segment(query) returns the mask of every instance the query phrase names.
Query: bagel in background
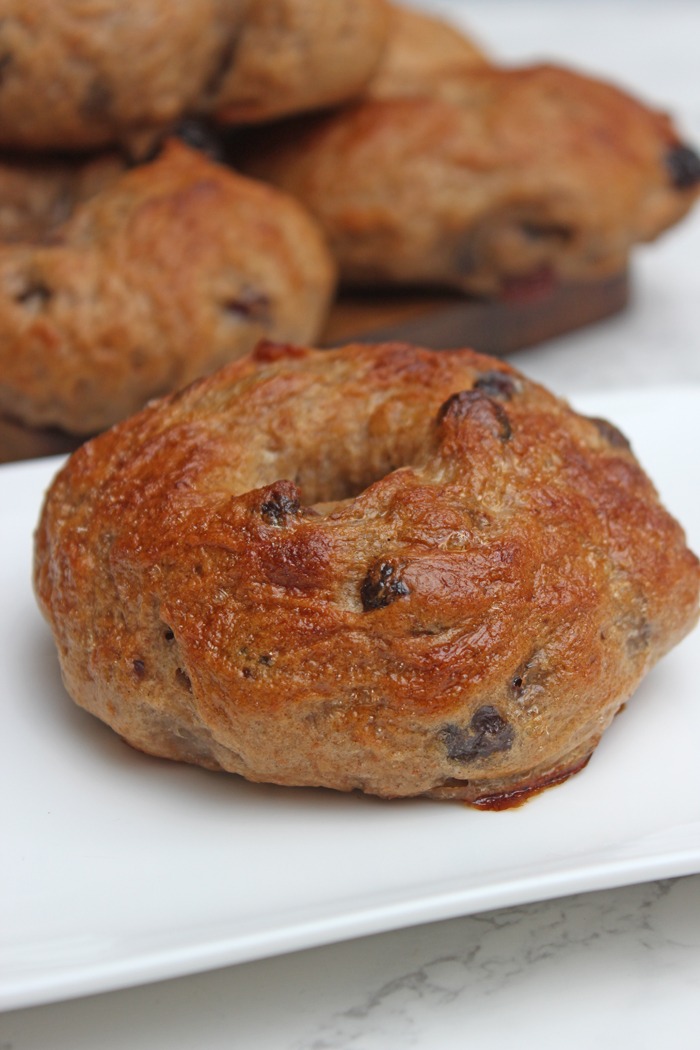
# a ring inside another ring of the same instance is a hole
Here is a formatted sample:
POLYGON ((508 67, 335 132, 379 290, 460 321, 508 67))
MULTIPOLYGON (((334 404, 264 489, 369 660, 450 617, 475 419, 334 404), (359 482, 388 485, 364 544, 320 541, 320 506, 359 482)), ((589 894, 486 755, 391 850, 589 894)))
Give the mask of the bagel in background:
POLYGON ((183 117, 217 115, 220 120, 246 123, 335 104, 360 94, 378 66, 389 26, 385 0, 199 0, 195 3, 160 0, 126 4, 117 0, 60 0, 5 0, 0 21, 0 147, 32 151, 83 150, 120 145, 139 157, 183 117))
MULTIPOLYGON (((107 0, 89 4, 10 1, 0 23, 0 146, 25 148, 0 158, 0 460, 52 449, 65 431, 68 442, 104 428, 156 396, 250 349, 261 335, 280 340, 337 342, 338 317, 343 340, 383 328, 374 322, 377 294, 437 295, 439 310, 456 293, 478 318, 485 303, 500 310, 482 347, 505 353, 623 309, 632 247, 680 220, 697 198, 700 161, 666 119, 605 84, 551 67, 500 69, 475 42, 446 22, 379 0, 211 0, 187 13, 171 0, 149 0, 135 12, 107 0), (223 141, 234 169, 289 192, 310 214, 288 221, 292 202, 257 192, 258 206, 242 207, 243 183, 205 159, 174 162, 170 138, 194 127, 197 147, 222 160, 223 141), (358 304, 347 297, 326 325, 338 268, 343 285, 359 289, 358 304), (173 163, 183 175, 177 195, 156 202, 173 163), (335 104, 320 115, 273 119, 335 104), (517 304, 532 305, 534 317, 523 323, 517 304), (271 221, 247 223, 259 205, 271 221), (274 226, 291 222, 288 236, 275 237, 274 226), (375 303, 360 301, 368 285, 375 303), (241 125, 263 123, 249 133, 241 125)), ((479 339, 479 324, 468 323, 448 345, 479 339)), ((410 306, 429 316, 418 295, 410 306)))
POLYGON ((440 286, 479 296, 500 297, 514 280, 595 281, 626 270, 634 246, 651 240, 680 220, 696 202, 700 186, 700 157, 681 140, 670 119, 608 84, 552 65, 505 70, 484 64, 428 84, 424 93, 369 99, 328 114, 298 119, 232 140, 230 160, 239 169, 295 195, 319 221, 338 264, 342 283, 351 286, 440 286))
MULTIPOLYGON (((172 390, 251 350, 263 334, 278 339, 315 339, 322 328, 335 286, 335 267, 316 224, 293 198, 271 187, 243 177, 172 139, 153 161, 122 172, 109 161, 99 180, 94 166, 83 176, 78 169, 69 177, 64 166, 34 179, 34 206, 11 209, 5 223, 21 233, 62 209, 73 212, 62 222, 49 224, 47 238, 0 244, 0 412, 31 427, 56 427, 73 434, 93 434, 139 409, 149 399, 172 390), (83 200, 86 183, 96 188, 97 192, 83 200)), ((17 172, 12 168, 4 181, 11 182, 17 172)))
POLYGON ((281 785, 318 786, 390 797, 424 795, 501 808, 583 768, 610 722, 652 666, 695 625, 698 614, 700 565, 619 431, 608 421, 586 418, 504 363, 464 349, 437 353, 399 343, 324 351, 262 343, 254 353, 156 403, 82 446, 61 470, 48 492, 35 538, 35 590, 56 642, 65 684, 73 699, 141 751, 281 785))
POLYGON ((125 4, 119 0, 59 0, 4 0, 0 28, 0 54, 3 58, 0 82, 0 147, 37 151, 99 149, 159 132, 187 112, 198 111, 213 77, 232 50, 248 0, 199 0, 195 3, 180 3, 175 0, 146 0, 125 4))

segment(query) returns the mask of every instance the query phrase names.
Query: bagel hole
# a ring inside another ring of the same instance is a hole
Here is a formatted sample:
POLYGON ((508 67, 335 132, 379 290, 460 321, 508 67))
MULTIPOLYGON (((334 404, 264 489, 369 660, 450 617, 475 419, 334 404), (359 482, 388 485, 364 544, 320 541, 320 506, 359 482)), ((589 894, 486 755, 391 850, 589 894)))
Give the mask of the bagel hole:
POLYGON ((374 484, 383 480, 397 471, 410 469, 421 456, 425 441, 424 435, 413 430, 408 434, 405 427, 400 427, 395 434, 390 435, 391 446, 385 435, 381 441, 362 436, 349 435, 344 442, 338 442, 331 448, 318 448, 311 451, 296 473, 295 481, 302 493, 303 502, 322 514, 330 513, 358 497, 374 484))
MULTIPOLYGON (((269 454, 265 467, 270 473, 266 479, 268 485, 285 478, 298 488, 301 504, 326 516, 361 496, 372 486, 385 481, 387 490, 393 489, 392 475, 420 470, 433 454, 440 441, 432 412, 426 412, 421 384, 430 382, 432 372, 425 363, 399 346, 393 353, 387 351, 381 366, 410 376, 409 394, 400 396, 383 391, 376 397, 356 384, 339 397, 327 396, 324 379, 305 391, 298 401, 286 403, 287 392, 284 380, 270 423, 269 454), (286 431, 286 440, 279 439, 286 431)), ((271 403, 271 390, 266 390, 264 405, 271 403)))
POLYGON ((408 464, 396 465, 388 461, 385 468, 379 466, 374 470, 369 470, 364 474, 322 474, 299 477, 298 484, 303 496, 303 502, 321 515, 328 515, 340 510, 358 497, 374 484, 408 464))

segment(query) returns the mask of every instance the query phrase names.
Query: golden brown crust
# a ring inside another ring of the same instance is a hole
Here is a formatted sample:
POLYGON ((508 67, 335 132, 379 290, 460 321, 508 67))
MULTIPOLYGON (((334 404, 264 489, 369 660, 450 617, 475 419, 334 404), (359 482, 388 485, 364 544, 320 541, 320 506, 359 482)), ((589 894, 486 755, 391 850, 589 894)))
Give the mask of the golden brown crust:
POLYGON ((652 239, 686 213, 697 197, 700 184, 700 159, 680 142, 671 122, 610 85, 550 65, 507 71, 484 66, 447 78, 427 96, 370 100, 331 115, 297 121, 270 134, 246 138, 235 157, 245 170, 288 190, 305 203, 322 224, 347 284, 437 284, 486 295, 502 294, 510 282, 541 273, 566 280, 599 279, 624 269, 634 244, 652 239))
POLYGON ((584 418, 505 364, 467 350, 437 353, 399 344, 356 346, 325 352, 263 344, 254 354, 160 402, 83 446, 60 473, 49 492, 36 536, 35 587, 56 640, 66 684, 73 698, 141 750, 279 784, 314 785, 392 796, 424 794, 475 801, 526 791, 563 777, 584 765, 606 727, 652 665, 692 627, 698 616, 700 566, 619 432, 609 423, 584 418))
POLYGON ((86 178, 37 179, 34 209, 17 207, 7 223, 27 233, 72 192, 75 212, 43 241, 0 245, 0 411, 33 426, 57 426, 73 433, 92 434, 141 407, 149 398, 166 392, 249 351, 261 337, 301 340, 317 338, 334 290, 334 266, 318 228, 297 202, 276 190, 239 176, 173 139, 155 161, 122 173, 108 166, 105 187, 83 202, 86 178))

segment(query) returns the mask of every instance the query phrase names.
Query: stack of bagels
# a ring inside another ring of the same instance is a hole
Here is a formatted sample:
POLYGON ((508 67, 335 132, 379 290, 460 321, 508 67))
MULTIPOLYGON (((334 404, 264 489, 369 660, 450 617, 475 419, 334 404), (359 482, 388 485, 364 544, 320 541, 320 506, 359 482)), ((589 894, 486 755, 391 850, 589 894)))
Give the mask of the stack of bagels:
POLYGON ((685 213, 697 195, 700 161, 679 139, 669 120, 610 86, 556 67, 501 69, 459 31, 424 14, 376 0, 211 0, 193 5, 157 0, 126 6, 115 1, 8 0, 0 25, 0 416, 29 428, 57 428, 78 438, 101 431, 154 398, 249 352, 261 337, 307 343, 319 339, 339 285, 451 288, 471 296, 499 298, 520 284, 597 279, 624 269, 633 244, 653 238, 685 213))

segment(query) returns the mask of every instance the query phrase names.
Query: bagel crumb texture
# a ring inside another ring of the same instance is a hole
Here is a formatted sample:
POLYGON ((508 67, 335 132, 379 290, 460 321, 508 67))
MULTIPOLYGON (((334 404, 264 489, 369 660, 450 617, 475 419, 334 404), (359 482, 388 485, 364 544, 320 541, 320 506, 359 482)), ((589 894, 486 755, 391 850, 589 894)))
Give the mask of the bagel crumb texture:
POLYGON ((46 497, 35 539, 35 589, 53 632, 67 689, 75 700, 143 752, 240 774, 252 781, 361 791, 385 797, 424 795, 498 807, 582 769, 611 721, 655 662, 692 628, 698 616, 700 565, 619 431, 605 421, 588 419, 504 363, 464 349, 438 353, 398 343, 324 351, 264 343, 253 353, 159 401, 82 446, 58 473, 46 497))

